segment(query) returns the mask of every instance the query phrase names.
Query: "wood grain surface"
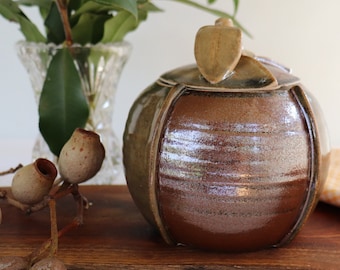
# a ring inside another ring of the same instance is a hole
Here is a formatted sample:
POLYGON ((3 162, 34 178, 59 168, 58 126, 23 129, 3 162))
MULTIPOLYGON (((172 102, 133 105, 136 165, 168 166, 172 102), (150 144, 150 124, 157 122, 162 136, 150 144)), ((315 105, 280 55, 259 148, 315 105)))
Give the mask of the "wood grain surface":
MULTIPOLYGON (((81 186, 80 190, 92 203, 91 207, 86 211, 84 225, 68 233, 60 239, 58 256, 66 263, 68 269, 78 270, 97 269, 101 270, 112 269, 184 269, 189 270, 222 269, 340 269, 340 209, 326 204, 320 203, 297 237, 289 244, 281 248, 248 253, 224 253, 198 250, 182 246, 176 247, 166 245, 157 233, 147 223, 134 205, 126 186, 81 186)), ((49 209, 27 216, 19 210, 9 205, 4 201, 0 201, 3 218, 0 228, 0 256, 15 255, 25 256, 32 250, 49 237, 49 209)), ((66 197, 57 202, 58 222, 60 228, 70 222, 75 214, 75 206, 72 197, 66 197)))

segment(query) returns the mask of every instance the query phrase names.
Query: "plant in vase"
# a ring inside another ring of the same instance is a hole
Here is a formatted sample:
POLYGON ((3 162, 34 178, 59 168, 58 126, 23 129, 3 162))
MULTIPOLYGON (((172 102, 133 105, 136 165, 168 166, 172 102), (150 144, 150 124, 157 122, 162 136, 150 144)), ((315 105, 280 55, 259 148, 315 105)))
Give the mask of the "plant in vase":
MULTIPOLYGON (((129 55, 131 47, 124 39, 127 33, 136 29, 142 21, 146 20, 149 12, 162 11, 151 1, 145 0, 0 0, 0 15, 12 22, 18 23, 26 41, 18 42, 18 54, 29 73, 38 106, 40 137, 35 144, 33 158, 45 157, 51 159, 55 156, 59 156, 60 150, 76 128, 83 127, 95 131, 100 134, 107 153, 101 172, 97 176, 97 183, 111 183, 114 176, 119 172, 121 156, 117 140, 113 133, 111 126, 113 110, 114 94, 121 71, 129 55), (23 12, 22 6, 38 7, 45 27, 45 34, 41 33, 38 28, 23 12)), ((233 19, 235 25, 244 30, 234 17, 237 10, 239 1, 233 0, 234 8, 233 15, 211 8, 210 4, 217 0, 208 0, 206 5, 190 0, 172 0, 175 2, 188 5, 214 14, 218 17, 228 17, 233 19)))

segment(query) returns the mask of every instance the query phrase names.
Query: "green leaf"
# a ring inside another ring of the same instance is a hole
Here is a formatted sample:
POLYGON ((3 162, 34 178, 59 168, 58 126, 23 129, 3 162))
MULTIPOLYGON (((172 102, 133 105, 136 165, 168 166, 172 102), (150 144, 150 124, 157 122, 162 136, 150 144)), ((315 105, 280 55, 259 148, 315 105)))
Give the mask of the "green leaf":
POLYGON ((84 127, 89 115, 89 110, 87 100, 83 92, 80 76, 68 48, 64 48, 59 50, 53 58, 48 68, 39 103, 39 124, 40 132, 49 146, 50 150, 57 156, 58 156, 63 146, 72 134, 75 128, 80 127, 84 127))
POLYGON ((127 33, 133 30, 138 26, 138 22, 132 14, 128 12, 124 11, 120 11, 116 16, 106 21, 105 25, 104 26, 104 34, 102 39, 101 42, 106 43, 110 42, 114 42, 123 40, 123 39, 127 33))
POLYGON ((239 0, 233 0, 234 8, 234 15, 232 16, 236 16, 236 15, 238 11, 239 4, 239 0))
POLYGON ((82 44, 83 45, 87 43, 91 43, 94 44, 98 42, 103 36, 104 23, 112 16, 108 15, 104 15, 98 14, 86 13, 82 15, 81 15, 79 20, 76 25, 72 28, 72 33, 73 41, 76 43, 82 44))
POLYGON ((47 34, 48 43, 49 42, 59 44, 63 43, 65 39, 65 36, 63 24, 56 4, 53 2, 51 6, 50 10, 46 18, 45 23, 47 34))
POLYGON ((83 4, 83 0, 68 0, 68 7, 70 11, 79 9, 82 4, 83 4))
POLYGON ((43 20, 45 20, 48 14, 52 4, 54 0, 19 0, 16 2, 20 5, 23 5, 33 7, 38 7, 41 16, 43 20))
POLYGON ((25 37, 27 41, 38 42, 45 42, 45 38, 40 32, 34 24, 29 21, 29 20, 23 17, 19 17, 19 23, 21 27, 22 28, 20 28, 25 37))
POLYGON ((73 13, 72 17, 77 17, 85 13, 108 13, 114 9, 114 7, 113 6, 105 5, 100 4, 93 1, 89 1, 84 3, 73 13))
POLYGON ((116 10, 124 10, 130 13, 137 19, 138 17, 138 5, 137 0, 94 0, 92 1, 102 5, 107 5, 111 6, 116 10))
POLYGON ((17 3, 11 0, 0 0, 0 13, 2 16, 10 21, 18 23, 20 25, 20 29, 27 41, 38 42, 45 42, 45 38, 44 37, 38 29, 28 18, 21 10, 17 4, 17 3))
POLYGON ((46 8, 46 9, 50 7, 50 6, 54 0, 17 0, 19 1, 15 1, 20 5, 32 6, 36 6, 40 8, 46 8))
POLYGON ((9 20, 9 21, 18 22, 18 17, 21 16, 25 16, 16 3, 11 0, 0 0, 0 14, 5 18, 9 20))

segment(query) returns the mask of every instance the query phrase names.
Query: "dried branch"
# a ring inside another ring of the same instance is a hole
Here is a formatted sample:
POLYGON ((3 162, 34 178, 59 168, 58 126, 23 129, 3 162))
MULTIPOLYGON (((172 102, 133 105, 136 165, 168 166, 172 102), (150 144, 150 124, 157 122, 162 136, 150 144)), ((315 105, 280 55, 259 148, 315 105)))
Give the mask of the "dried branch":
POLYGON ((73 197, 77 204, 77 213, 75 218, 67 225, 58 231, 57 226, 56 203, 55 198, 49 197, 48 204, 50 208, 51 230, 51 238, 46 241, 38 248, 31 253, 27 258, 31 263, 32 265, 43 257, 50 248, 50 256, 54 257, 56 255, 58 248, 58 239, 71 230, 76 228, 83 224, 84 207, 88 207, 87 200, 79 191, 77 183, 73 185, 67 184, 60 186, 61 191, 60 193, 56 192, 54 196, 58 197, 58 195, 63 194, 63 196, 72 193, 73 197))
POLYGON ((24 166, 21 164, 20 163, 17 167, 8 169, 8 170, 0 172, 0 176, 4 176, 5 175, 14 173, 22 167, 24 166))
POLYGON ((50 256, 54 257, 57 255, 58 245, 58 233, 57 220, 56 207, 56 203, 54 199, 53 199, 49 200, 50 215, 51 231, 51 245, 50 256))

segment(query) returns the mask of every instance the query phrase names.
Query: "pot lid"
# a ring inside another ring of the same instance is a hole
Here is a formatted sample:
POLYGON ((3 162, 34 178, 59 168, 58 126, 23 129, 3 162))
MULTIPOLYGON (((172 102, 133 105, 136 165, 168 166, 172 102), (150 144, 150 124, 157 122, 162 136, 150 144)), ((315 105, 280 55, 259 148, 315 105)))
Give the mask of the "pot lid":
POLYGON ((183 84, 196 88, 225 88, 238 90, 239 89, 252 89, 265 90, 276 89, 284 85, 296 83, 299 79, 291 74, 289 69, 267 58, 256 56, 249 52, 242 50, 241 37, 241 30, 233 26, 231 20, 227 19, 218 19, 214 26, 205 26, 200 29, 196 35, 195 48, 195 52, 196 64, 175 69, 161 76, 158 83, 170 85, 183 84))

